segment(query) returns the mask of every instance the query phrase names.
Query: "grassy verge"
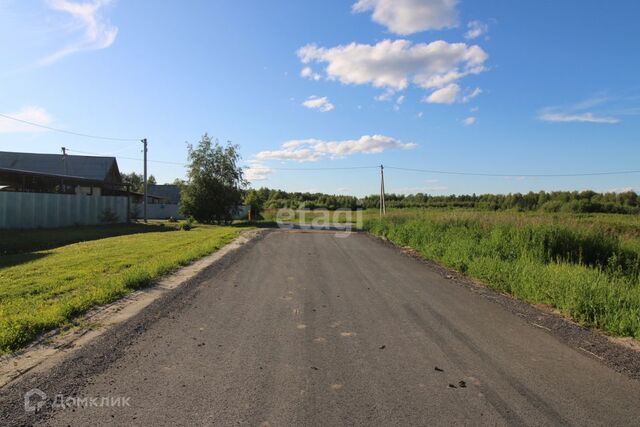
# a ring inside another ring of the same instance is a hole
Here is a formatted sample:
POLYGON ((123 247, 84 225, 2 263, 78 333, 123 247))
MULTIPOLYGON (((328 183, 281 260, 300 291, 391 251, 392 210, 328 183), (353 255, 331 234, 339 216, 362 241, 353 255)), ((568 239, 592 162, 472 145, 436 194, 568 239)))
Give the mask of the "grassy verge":
POLYGON ((155 223, 146 224, 138 223, 96 226, 73 227, 53 229, 23 230, 0 230, 0 256, 9 254, 26 253, 50 249, 78 242, 88 241, 123 235, 152 232, 171 231, 175 230, 175 226, 171 224, 155 223))
POLYGON ((394 213, 383 219, 368 217, 363 227, 371 233, 384 236, 399 245, 412 247, 428 258, 487 283, 491 287, 532 303, 541 303, 553 306, 581 323, 600 328, 612 334, 640 338, 640 247, 638 240, 638 218, 634 224, 626 219, 620 223, 610 216, 568 217, 563 221, 550 216, 507 213, 500 214, 447 211, 415 211, 394 213))
POLYGON ((198 226, 190 231, 148 232, 124 235, 77 243, 37 252, 0 256, 0 354, 20 348, 31 341, 42 332, 58 327, 94 306, 111 302, 150 283, 156 278, 215 251, 236 237, 241 230, 237 227, 198 226))

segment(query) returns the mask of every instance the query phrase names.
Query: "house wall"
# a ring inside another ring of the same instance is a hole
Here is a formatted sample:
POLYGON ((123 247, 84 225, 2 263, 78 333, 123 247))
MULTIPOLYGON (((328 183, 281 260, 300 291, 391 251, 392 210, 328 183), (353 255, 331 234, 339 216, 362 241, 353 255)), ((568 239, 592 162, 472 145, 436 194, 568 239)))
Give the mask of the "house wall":
POLYGON ((11 192, 0 192, 0 229, 54 228, 78 225, 93 225, 102 224, 100 218, 107 208, 117 215, 117 222, 122 223, 127 222, 127 198, 111 196, 93 196, 43 193, 11 192))

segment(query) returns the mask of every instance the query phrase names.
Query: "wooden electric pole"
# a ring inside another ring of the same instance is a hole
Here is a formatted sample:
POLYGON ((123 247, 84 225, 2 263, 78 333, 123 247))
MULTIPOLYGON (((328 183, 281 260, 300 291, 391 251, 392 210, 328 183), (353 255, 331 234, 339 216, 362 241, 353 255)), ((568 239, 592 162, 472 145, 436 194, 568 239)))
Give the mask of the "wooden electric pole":
POLYGON ((145 138, 140 141, 143 143, 144 159, 144 180, 143 184, 144 188, 144 222, 146 223, 148 219, 147 216, 147 160, 147 151, 148 153, 147 144, 147 139, 145 138))
POLYGON ((380 165, 381 177, 380 199, 380 216, 386 215, 385 197, 384 180, 384 169, 383 165, 380 165))
MULTIPOLYGON (((62 157, 64 174, 67 175, 68 173, 67 163, 66 152, 67 151, 66 147, 61 147, 62 153, 62 157)), ((64 179, 61 179, 61 190, 66 193, 66 188, 64 184, 64 179)))

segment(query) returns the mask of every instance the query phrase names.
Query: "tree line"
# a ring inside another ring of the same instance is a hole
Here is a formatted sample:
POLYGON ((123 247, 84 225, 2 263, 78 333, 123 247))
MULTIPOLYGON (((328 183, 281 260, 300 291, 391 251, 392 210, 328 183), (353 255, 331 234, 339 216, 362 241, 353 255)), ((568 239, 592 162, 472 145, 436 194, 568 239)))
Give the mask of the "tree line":
MULTIPOLYGON (((467 195, 450 195, 442 196, 420 193, 408 195, 398 194, 385 194, 386 206, 392 208, 464 208, 486 210, 504 210, 584 213, 612 213, 635 214, 640 213, 640 201, 637 193, 631 191, 616 193, 600 193, 592 191, 563 191, 549 192, 542 191, 526 193, 467 195)), ((267 209, 289 208, 300 209, 379 209, 379 195, 371 195, 360 199, 350 196, 303 192, 290 192, 265 188, 247 190, 245 194, 245 202, 267 209)))
POLYGON ((257 189, 250 189, 245 192, 245 203, 250 204, 254 204, 263 209, 278 209, 282 208, 303 209, 327 209, 331 210, 340 209, 349 209, 353 210, 363 207, 355 196, 336 195, 332 195, 321 193, 299 192, 289 192, 264 187, 257 189))
MULTIPOLYGON (((569 191, 514 193, 508 194, 456 195, 438 196, 419 193, 414 195, 405 195, 389 194, 385 196, 385 202, 388 207, 403 208, 417 207, 432 208, 469 208, 485 210, 506 210, 584 213, 612 213, 635 214, 640 213, 638 194, 633 191, 617 193, 601 193, 590 191, 569 191)), ((363 208, 377 208, 379 204, 378 195, 365 197, 361 202, 363 208)))

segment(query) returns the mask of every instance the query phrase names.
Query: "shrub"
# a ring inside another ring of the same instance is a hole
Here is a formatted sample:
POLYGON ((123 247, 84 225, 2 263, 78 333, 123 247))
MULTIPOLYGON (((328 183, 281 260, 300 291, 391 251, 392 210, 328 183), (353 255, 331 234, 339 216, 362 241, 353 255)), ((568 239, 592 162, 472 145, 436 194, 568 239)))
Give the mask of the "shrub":
POLYGON ((185 231, 188 231, 192 229, 195 221, 193 218, 194 217, 188 217, 184 223, 182 224, 181 229, 185 231))

